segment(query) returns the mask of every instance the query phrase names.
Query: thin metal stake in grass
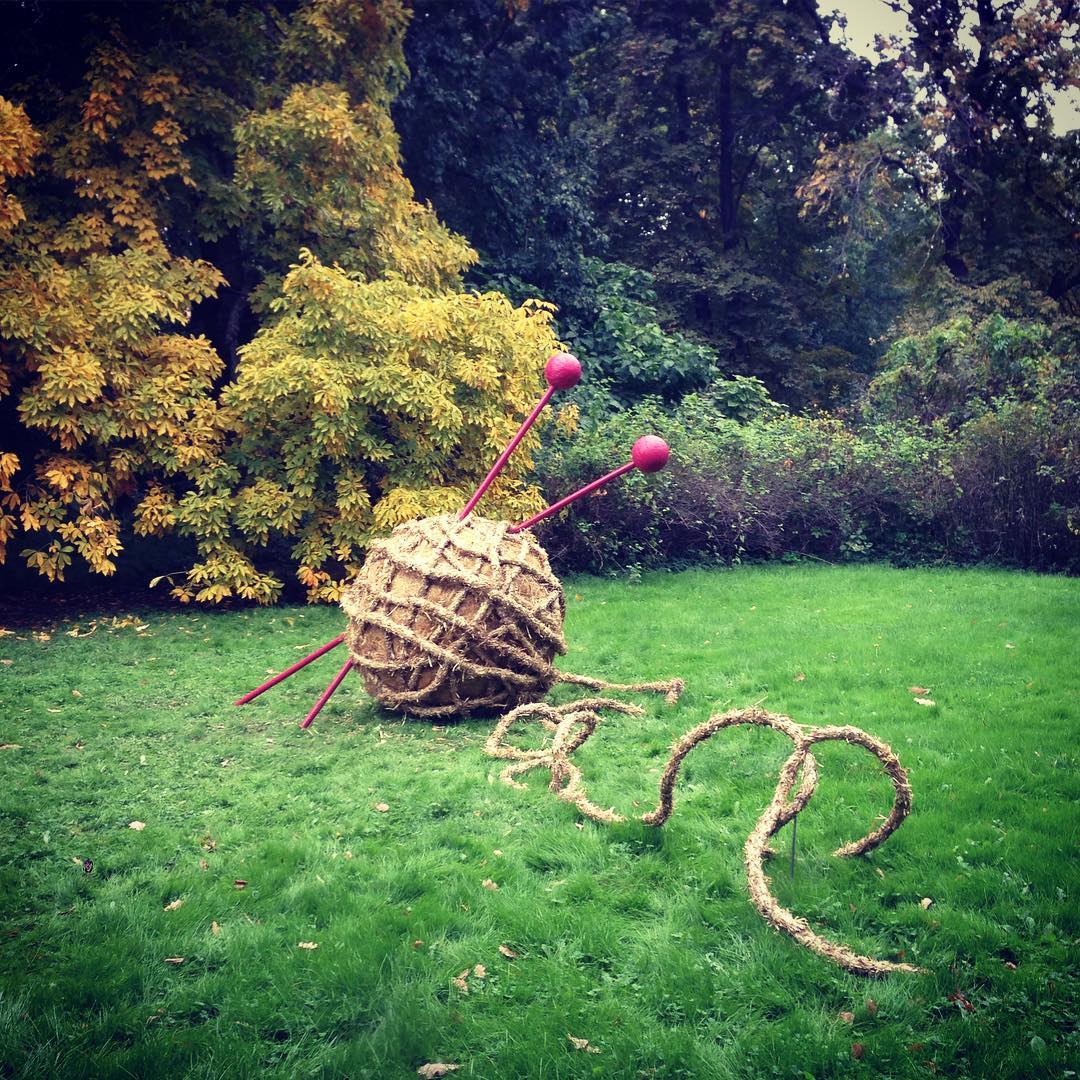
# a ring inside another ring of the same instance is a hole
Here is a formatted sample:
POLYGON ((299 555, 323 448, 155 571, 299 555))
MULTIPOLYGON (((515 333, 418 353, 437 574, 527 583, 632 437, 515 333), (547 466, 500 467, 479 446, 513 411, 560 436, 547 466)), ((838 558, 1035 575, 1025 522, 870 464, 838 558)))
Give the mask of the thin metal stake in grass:
POLYGON ((790 878, 793 882, 795 876, 796 856, 796 835, 798 814, 796 814, 792 819, 791 849, 790 868, 790 878))

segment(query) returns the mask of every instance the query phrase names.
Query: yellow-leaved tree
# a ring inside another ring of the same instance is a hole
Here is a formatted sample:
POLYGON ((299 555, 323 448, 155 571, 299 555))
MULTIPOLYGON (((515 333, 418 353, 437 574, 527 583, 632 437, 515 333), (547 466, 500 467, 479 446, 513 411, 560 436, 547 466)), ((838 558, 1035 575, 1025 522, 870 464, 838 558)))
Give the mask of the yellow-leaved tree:
MULTIPOLYGON (((271 8, 243 9, 209 0, 201 5, 117 5, 114 18, 57 34, 52 50, 79 49, 96 33, 80 83, 60 94, 44 53, 35 75, 0 102, 0 393, 17 422, 11 448, 0 448, 0 548, 21 531, 27 565, 57 579, 77 554, 99 574, 114 570, 126 521, 143 536, 188 535, 198 548, 195 566, 167 576, 182 600, 275 600, 283 584, 263 554, 284 539, 310 599, 334 599, 374 534, 412 516, 460 507, 538 394, 543 360, 554 346, 549 306, 537 301, 515 309, 502 295, 464 292, 461 273, 476 255, 412 195, 388 107, 405 74, 401 46, 408 16, 399 0, 306 0, 287 19, 271 8)), ((539 495, 523 481, 529 444, 485 502, 487 512, 521 514, 538 506, 539 495)))

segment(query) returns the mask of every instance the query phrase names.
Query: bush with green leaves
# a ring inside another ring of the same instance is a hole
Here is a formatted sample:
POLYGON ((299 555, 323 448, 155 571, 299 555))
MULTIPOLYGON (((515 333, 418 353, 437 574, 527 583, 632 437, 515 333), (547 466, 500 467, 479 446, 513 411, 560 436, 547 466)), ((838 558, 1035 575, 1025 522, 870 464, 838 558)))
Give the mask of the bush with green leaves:
POLYGON ((857 424, 826 416, 795 416, 762 402, 747 411, 729 408, 729 396, 741 388, 723 382, 670 408, 655 398, 584 426, 569 443, 550 446, 540 465, 548 496, 560 495, 625 459, 635 436, 650 430, 670 441, 673 459, 665 472, 649 477, 633 474, 549 525, 544 541, 562 565, 604 573, 635 567, 802 556, 830 559, 887 558, 906 563, 991 561, 1040 569, 1080 570, 1080 376, 1071 357, 1055 355, 1043 330, 994 317, 981 323, 953 322, 895 344, 883 371, 870 386, 857 424))

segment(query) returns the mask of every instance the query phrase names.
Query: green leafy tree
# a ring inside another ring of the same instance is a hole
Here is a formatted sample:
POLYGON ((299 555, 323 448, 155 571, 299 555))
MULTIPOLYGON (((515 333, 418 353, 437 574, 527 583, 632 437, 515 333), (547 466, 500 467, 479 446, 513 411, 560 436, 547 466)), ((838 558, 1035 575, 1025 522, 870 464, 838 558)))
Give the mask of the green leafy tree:
MULTIPOLYGON (((723 370, 757 374, 786 399, 801 403, 821 397, 837 369, 869 371, 875 355, 869 339, 883 332, 900 299, 880 272, 870 276, 868 291, 829 247, 833 226, 800 217, 796 189, 814 166, 814 148, 823 132, 838 131, 846 137, 864 130, 872 97, 867 81, 868 65, 829 40, 831 22, 811 3, 745 0, 720 5, 699 0, 661 4, 624 0, 604 6, 604 39, 580 59, 581 79, 591 101, 590 130, 596 159, 605 163, 598 184, 598 223, 611 239, 611 256, 654 274, 665 317, 716 350, 723 370)), ((866 247, 860 254, 873 264, 875 255, 866 247)))
POLYGON ((879 124, 868 138, 850 141, 837 131, 824 134, 816 170, 803 191, 807 207, 816 212, 834 215, 856 229, 902 191, 926 208, 920 245, 924 262, 941 266, 961 285, 976 286, 1014 275, 1026 280, 1028 290, 1051 299, 1066 313, 1080 311, 1075 289, 1080 285, 1079 162, 1076 133, 1057 133, 1052 108, 1061 93, 1080 84, 1080 10, 1074 0, 1027 2, 1013 0, 913 0, 906 8, 907 32, 880 43, 881 61, 874 70, 879 124))

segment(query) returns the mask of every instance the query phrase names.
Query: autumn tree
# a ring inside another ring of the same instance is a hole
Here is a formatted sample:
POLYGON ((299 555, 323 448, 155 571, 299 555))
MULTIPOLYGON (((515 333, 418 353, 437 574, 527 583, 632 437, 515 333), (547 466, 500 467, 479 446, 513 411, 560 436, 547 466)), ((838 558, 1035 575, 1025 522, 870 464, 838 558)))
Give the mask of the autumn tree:
MULTIPOLYGON (((27 564, 54 579, 79 555, 98 573, 114 570, 125 519, 146 535, 187 532, 199 547, 196 566, 172 580, 182 600, 274 599, 282 585, 258 554, 275 537, 290 540, 298 576, 313 599, 332 597, 374 533, 411 514, 434 512, 464 500, 496 447, 535 395, 542 358, 554 343, 544 305, 513 308, 501 296, 463 294, 460 276, 476 255, 415 198, 400 166, 397 136, 387 109, 404 76, 401 44, 409 16, 398 0, 321 0, 256 8, 207 2, 172 5, 78 5, 20 9, 21 33, 2 70, 15 73, 0 102, 0 334, 0 392, 14 442, 0 457, 0 539, 23 533, 27 564)), ((537 504, 538 495, 520 480, 527 456, 516 462, 490 504, 511 513, 537 504)))
POLYGON ((820 144, 816 170, 802 192, 807 212, 834 216, 855 228, 903 191, 926 208, 921 248, 931 265, 941 265, 957 285, 976 286, 1017 274, 1028 291, 1051 300, 1067 313, 1080 311, 1075 291, 1080 284, 1079 175, 1076 134, 1055 131, 1054 104, 1063 92, 1080 84, 1080 7, 1070 0, 912 0, 897 7, 907 15, 906 32, 879 42, 880 61, 873 71, 878 113, 875 129, 865 138, 852 140, 827 132, 820 144))

